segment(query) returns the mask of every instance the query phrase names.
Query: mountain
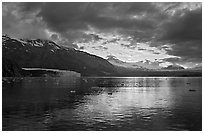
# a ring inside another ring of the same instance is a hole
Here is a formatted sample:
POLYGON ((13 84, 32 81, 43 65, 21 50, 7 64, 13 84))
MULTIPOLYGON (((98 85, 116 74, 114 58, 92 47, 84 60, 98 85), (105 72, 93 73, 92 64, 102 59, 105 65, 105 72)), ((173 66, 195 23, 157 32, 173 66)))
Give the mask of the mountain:
POLYGON ((77 72, 82 74, 83 75, 95 76, 106 75, 111 75, 116 72, 115 71, 114 66, 106 60, 100 57, 86 53, 86 52, 79 51, 72 48, 68 48, 63 46, 58 45, 52 41, 39 39, 34 39, 30 40, 26 39, 20 39, 12 38, 6 35, 2 35, 2 59, 6 58, 11 61, 15 61, 21 69, 22 68, 42 68, 53 69, 68 70, 77 72))
POLYGON ((161 69, 168 70, 184 70, 186 68, 181 67, 183 66, 175 65, 170 65, 161 69))
POLYGON ((136 62, 131 63, 125 62, 122 61, 113 56, 107 56, 108 58, 107 60, 112 64, 114 65, 117 72, 117 76, 128 76, 147 77, 157 76, 162 77, 179 77, 198 76, 202 76, 202 72, 200 71, 188 70, 183 68, 183 67, 176 65, 171 65, 167 67, 163 68, 160 67, 158 61, 152 62, 148 60, 136 62))
POLYGON ((155 70, 160 69, 160 67, 158 63, 156 62, 152 62, 148 60, 136 62, 124 62, 118 59, 114 56, 109 55, 107 59, 109 62, 115 66, 117 66, 127 68, 138 70, 147 70, 145 71, 151 70, 155 70))
MULTIPOLYGON (((34 39, 30 40, 26 39, 18 39, 3 35, 2 38, 2 63, 3 77, 6 76, 13 77, 20 76, 47 75, 48 71, 41 71, 44 70, 48 70, 53 69, 73 71, 79 73, 83 76, 201 76, 203 71, 195 71, 184 69, 179 66, 169 66, 162 69, 158 69, 158 62, 151 62, 147 60, 143 61, 130 63, 122 61, 114 57, 110 57, 106 60, 100 57, 84 52, 63 46, 57 44, 52 41, 39 39, 34 39), (34 68, 38 70, 40 71, 26 71, 31 69, 29 68, 34 68)), ((55 71, 49 73, 49 75, 53 75, 57 74, 55 71)))
POLYGON ((138 66, 144 67, 148 69, 154 70, 158 70, 161 69, 161 66, 159 66, 159 62, 156 61, 152 62, 148 60, 144 60, 144 61, 135 62, 135 64, 140 65, 138 66))
POLYGON ((120 60, 113 56, 108 56, 107 62, 108 61, 112 64, 116 66, 118 66, 128 68, 142 69, 146 69, 142 67, 134 64, 124 62, 120 60))

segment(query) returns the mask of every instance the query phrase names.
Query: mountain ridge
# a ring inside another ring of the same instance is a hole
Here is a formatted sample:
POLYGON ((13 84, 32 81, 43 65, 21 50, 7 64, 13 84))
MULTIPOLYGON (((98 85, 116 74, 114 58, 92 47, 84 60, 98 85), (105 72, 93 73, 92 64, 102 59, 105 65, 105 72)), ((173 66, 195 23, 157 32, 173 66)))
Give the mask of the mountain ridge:
POLYGON ((135 62, 125 62, 120 60, 114 56, 109 55, 107 59, 110 63, 116 66, 124 67, 132 69, 144 70, 148 71, 153 70, 158 70, 162 68, 162 67, 159 66, 158 62, 152 62, 148 60, 135 62))
MULTIPOLYGON (((136 76, 134 77, 141 76, 202 76, 202 69, 198 71, 183 69, 178 70, 176 69, 172 70, 164 69, 150 69, 138 64, 134 63, 129 63, 121 61, 116 58, 112 58, 112 62, 113 60, 117 64, 111 63, 110 59, 107 60, 92 54, 63 46, 59 45, 54 42, 49 40, 37 39, 18 39, 12 38, 8 36, 2 36, 2 59, 9 59, 5 64, 3 61, 3 72, 5 76, 7 71, 12 76, 16 76, 21 75, 22 68, 32 68, 55 69, 73 71, 79 73, 83 76, 136 76), (15 70, 14 73, 10 73, 14 67, 15 70)), ((136 62, 138 63, 149 64, 153 64, 147 60, 144 62, 136 62)), ((31 74, 38 75, 36 71, 31 74)), ((45 74, 40 72, 38 73, 45 74)))
POLYGON ((15 60, 22 69, 22 67, 33 68, 37 67, 55 69, 68 70, 75 71, 80 73, 83 75, 111 75, 114 71, 115 73, 114 66, 104 59, 95 55, 92 55, 88 53, 76 50, 75 49, 62 46, 58 45, 52 41, 39 39, 26 40, 22 39, 16 39, 6 36, 2 36, 2 57, 5 58, 5 57, 11 60, 15 60))

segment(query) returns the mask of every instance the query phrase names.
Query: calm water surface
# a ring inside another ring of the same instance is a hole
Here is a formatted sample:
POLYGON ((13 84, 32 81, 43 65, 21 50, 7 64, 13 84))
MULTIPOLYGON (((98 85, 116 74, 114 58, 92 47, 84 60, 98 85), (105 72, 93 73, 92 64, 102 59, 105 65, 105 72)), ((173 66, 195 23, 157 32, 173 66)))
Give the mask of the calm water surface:
POLYGON ((110 131, 125 130, 129 131, 134 130, 147 130, 202 130, 202 78, 120 78, 74 78, 66 77, 35 78, 31 77, 29 78, 25 78, 20 81, 3 85, 2 96, 2 126, 3 130, 85 130, 108 130, 110 131))

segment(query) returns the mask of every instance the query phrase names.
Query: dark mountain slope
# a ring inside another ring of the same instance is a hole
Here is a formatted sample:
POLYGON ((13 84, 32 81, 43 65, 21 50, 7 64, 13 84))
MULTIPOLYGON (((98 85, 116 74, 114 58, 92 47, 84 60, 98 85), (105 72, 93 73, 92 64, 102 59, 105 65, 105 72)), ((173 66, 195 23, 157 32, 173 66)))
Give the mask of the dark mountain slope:
POLYGON ((7 36, 3 36, 2 39, 3 46, 2 49, 2 57, 5 58, 5 57, 18 63, 19 67, 24 68, 22 67, 33 68, 46 68, 53 69, 70 70, 78 72, 84 75, 98 76, 105 75, 111 75, 115 73, 114 66, 104 59, 97 56, 93 55, 80 51, 74 49, 61 46, 58 45, 51 41, 47 40, 39 40, 41 39, 31 40, 13 39, 7 36))

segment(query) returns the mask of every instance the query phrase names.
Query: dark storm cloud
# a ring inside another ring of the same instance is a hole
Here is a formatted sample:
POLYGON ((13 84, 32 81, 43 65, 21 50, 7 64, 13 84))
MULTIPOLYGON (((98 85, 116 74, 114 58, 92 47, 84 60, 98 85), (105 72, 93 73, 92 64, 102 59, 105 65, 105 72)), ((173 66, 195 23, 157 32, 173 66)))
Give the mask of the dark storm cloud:
POLYGON ((156 27, 158 23, 166 17, 154 4, 150 3, 90 3, 81 3, 83 2, 77 3, 69 2, 67 3, 18 3, 21 13, 32 12, 37 12, 37 17, 41 18, 43 23, 45 23, 49 29, 49 30, 60 33, 62 36, 73 40, 82 36, 83 31, 88 30, 90 26, 102 31, 113 31, 117 30, 119 32, 123 34, 134 35, 137 40, 139 40, 144 37, 146 40, 152 36, 153 31, 156 27), (135 16, 136 18, 132 17, 135 16))
POLYGON ((45 31, 45 26, 41 21, 40 19, 36 18, 36 12, 32 12, 22 11, 22 8, 21 3, 2 3, 2 32, 3 34, 7 34, 14 37, 21 38, 39 38, 48 39, 48 37, 45 31))
POLYGON ((186 11, 184 12, 185 14, 181 16, 181 14, 180 13, 174 17, 169 22, 165 23, 164 23, 162 28, 164 32, 163 36, 159 39, 164 40, 166 40, 172 42, 186 41, 191 40, 189 41, 196 40, 202 40, 202 9, 196 9, 198 10, 190 11, 186 11))
MULTIPOLYGON (((133 30, 140 29, 151 29, 155 28, 156 22, 154 19, 162 18, 161 15, 162 14, 158 15, 159 10, 155 6, 150 3, 40 3, 42 4, 36 3, 34 7, 40 7, 41 9, 38 15, 40 17, 47 23, 50 28, 58 32, 69 32, 69 30, 83 30, 87 29, 89 25, 93 26, 93 27, 105 30, 114 28, 131 29, 136 28, 133 30), (142 19, 132 19, 130 15, 144 15, 142 19)), ((33 3, 26 3, 22 6, 24 11, 29 11, 36 8, 32 7, 33 3)))
MULTIPOLYGON (((50 28, 58 32, 65 32, 68 30, 86 29, 87 28, 87 24, 83 21, 82 17, 87 14, 89 14, 84 10, 86 10, 86 5, 87 7, 88 3, 47 3, 43 5, 40 12, 39 12, 38 16, 42 17, 44 21, 48 24, 49 28, 50 28)), ((90 14, 91 15, 91 12, 90 14)))
POLYGON ((169 22, 164 24, 162 27, 162 29, 164 32, 163 36, 160 39, 160 41, 170 43, 175 45, 172 45, 172 49, 167 51, 168 54, 176 56, 181 57, 182 60, 196 62, 201 62, 202 58, 202 10, 203 9, 199 8, 197 10, 193 10, 191 11, 187 10, 181 13, 183 14, 182 16, 180 12, 172 18, 169 22))
POLYGON ((193 62, 201 62, 202 60, 202 41, 184 41, 186 42, 182 42, 178 43, 172 47, 172 50, 167 50, 167 52, 168 54, 176 56, 181 57, 182 60, 193 62))
POLYGON ((44 6, 42 5, 46 3, 41 2, 21 2, 23 3, 19 3, 19 5, 21 9, 21 11, 26 12, 31 12, 41 9, 41 7, 44 6))

